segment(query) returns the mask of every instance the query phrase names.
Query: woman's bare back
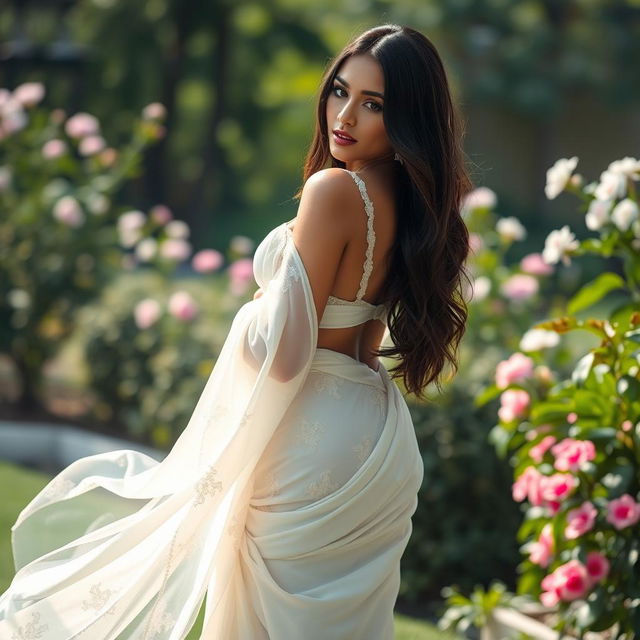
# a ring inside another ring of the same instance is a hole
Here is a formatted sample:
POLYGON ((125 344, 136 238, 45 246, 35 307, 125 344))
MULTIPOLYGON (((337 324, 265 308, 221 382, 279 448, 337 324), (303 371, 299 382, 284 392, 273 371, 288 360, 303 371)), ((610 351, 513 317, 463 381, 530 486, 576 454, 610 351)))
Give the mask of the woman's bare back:
MULTIPOLYGON (((363 299, 372 304, 378 304, 380 291, 388 272, 389 261, 396 237, 397 219, 394 192, 393 173, 387 168, 380 167, 362 171, 357 174, 364 180, 369 197, 373 204, 374 212, 374 230, 376 238, 373 254, 373 267, 363 299)), ((378 367, 378 359, 372 353, 381 343, 386 327, 377 320, 370 320, 354 327, 340 328, 323 328, 318 331, 318 347, 331 349, 340 352, 365 363, 376 371, 378 367)), ((367 243, 367 218, 363 206, 360 212, 361 221, 354 225, 353 234, 343 253, 331 292, 333 296, 347 300, 354 300, 362 275, 367 243)), ((351 218, 358 220, 358 214, 351 218)))

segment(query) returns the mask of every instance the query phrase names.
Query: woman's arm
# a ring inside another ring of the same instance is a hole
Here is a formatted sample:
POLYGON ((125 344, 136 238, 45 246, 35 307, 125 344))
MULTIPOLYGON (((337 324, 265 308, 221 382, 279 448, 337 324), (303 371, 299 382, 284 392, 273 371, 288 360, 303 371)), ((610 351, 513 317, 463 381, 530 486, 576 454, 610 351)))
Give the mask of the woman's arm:
MULTIPOLYGON (((332 289, 343 253, 351 236, 355 218, 362 222, 362 205, 356 184, 348 173, 332 167, 313 174, 306 182, 302 194, 294 228, 290 235, 279 270, 263 290, 259 289, 254 295, 256 301, 255 316, 248 327, 244 361, 250 362, 253 369, 261 369, 266 360, 270 360, 269 375, 282 382, 286 382, 296 376, 304 365, 310 325, 317 327, 332 289), (312 309, 308 309, 307 302, 312 302, 312 309), (310 312, 317 317, 309 317, 310 312), (303 281, 308 282, 303 288, 303 281)), ((317 348, 317 333, 312 348, 317 348)))
POLYGON ((341 259, 357 223, 362 224, 362 200, 353 178, 345 171, 339 168, 329 168, 317 172, 308 178, 304 186, 292 236, 307 273, 313 294, 318 321, 322 316, 329 296, 333 288, 341 259))

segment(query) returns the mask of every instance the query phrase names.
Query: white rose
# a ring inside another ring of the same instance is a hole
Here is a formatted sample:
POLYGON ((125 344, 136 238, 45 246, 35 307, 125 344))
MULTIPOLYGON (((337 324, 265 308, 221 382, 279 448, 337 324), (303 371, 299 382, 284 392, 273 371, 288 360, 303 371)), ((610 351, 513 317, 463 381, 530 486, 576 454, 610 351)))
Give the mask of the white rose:
POLYGON ((625 195, 626 183, 626 178, 624 174, 610 171, 604 171, 601 174, 599 183, 594 192, 595 197, 600 200, 611 200, 617 198, 621 198, 625 195))
POLYGON ((175 239, 185 239, 189 237, 190 231, 188 225, 184 221, 180 220, 171 220, 166 224, 165 229, 168 236, 175 239))
POLYGON ((542 349, 556 346, 559 342, 559 336, 556 332, 543 329, 529 329, 522 337, 519 346, 521 351, 526 352, 537 351, 542 349))
POLYGON ((620 160, 613 161, 608 167, 608 171, 615 173, 619 173, 633 180, 640 180, 640 161, 632 157, 628 156, 620 160))
POLYGON ((465 212, 478 208, 491 208, 495 207, 497 201, 497 197, 494 191, 487 187, 478 187, 467 194, 462 205, 462 211, 465 212))
POLYGON ((109 209, 110 205, 110 201, 107 197, 100 193, 92 192, 88 199, 87 205, 91 213, 95 215, 102 215, 106 213, 109 209))
POLYGON ((554 230, 547 236, 542 254, 544 261, 549 264, 556 264, 561 258, 565 265, 570 265, 570 260, 568 253, 578 248, 579 243, 570 229, 568 225, 564 225, 560 230, 554 230))
POLYGON ((629 198, 626 198, 618 203, 611 212, 611 219, 619 230, 623 231, 627 231, 631 225, 638 217, 639 212, 637 203, 629 198))
POLYGON ((234 252, 243 255, 248 255, 252 250, 254 246, 254 242, 248 237, 243 235, 236 235, 231 238, 230 243, 230 249, 234 252))
POLYGON ((596 231, 602 228, 609 220, 609 212, 613 201, 607 200, 601 200, 593 199, 590 203, 585 219, 586 226, 591 230, 596 231))
POLYGON ((133 210, 122 213, 118 219, 117 224, 119 231, 125 233, 129 231, 139 231, 144 226, 146 219, 145 215, 140 211, 136 210, 133 210))
POLYGON ((77 200, 71 196, 64 196, 57 201, 53 209, 53 215, 57 220, 70 227, 79 227, 84 223, 85 217, 83 212, 77 200))
POLYGON ((491 282, 489 278, 485 276, 478 276, 473 282, 471 295, 470 299, 476 302, 483 300, 489 294, 491 286, 491 282))
POLYGON ((553 199, 564 190, 578 162, 577 155, 569 159, 563 158, 556 161, 552 167, 546 171, 546 178, 545 193, 548 199, 553 199))
POLYGON ((140 261, 145 262, 149 262, 156 255, 157 249, 157 243, 155 239, 151 238, 144 238, 137 244, 135 250, 136 256, 140 261))
POLYGON ((496 224, 496 230, 502 239, 508 241, 523 240, 526 236, 526 229, 516 217, 506 217, 498 220, 496 224))

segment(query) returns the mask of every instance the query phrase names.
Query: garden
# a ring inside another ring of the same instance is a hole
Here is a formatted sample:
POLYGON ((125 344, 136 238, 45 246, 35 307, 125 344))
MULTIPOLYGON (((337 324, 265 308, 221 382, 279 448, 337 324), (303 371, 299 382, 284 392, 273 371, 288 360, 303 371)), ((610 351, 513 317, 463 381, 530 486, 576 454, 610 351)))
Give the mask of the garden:
MULTIPOLYGON (((310 3, 296 28, 286 3, 277 3, 273 15, 250 2, 226 15, 216 2, 200 16, 190 3, 148 2, 143 11, 117 1, 56 3, 27 19, 14 9, 0 9, 0 34, 15 59, 1 75, 0 95, 0 443, 4 427, 73 426, 83 433, 119 439, 166 454, 180 436, 220 352, 235 313, 254 295, 252 253, 267 229, 296 215, 290 199, 311 121, 310 102, 326 52, 342 41, 331 30, 341 15, 355 25, 357 10, 330 8, 319 27, 320 3, 310 3), (67 43, 66 77, 52 58, 46 72, 18 46, 13 30, 22 18, 36 48, 67 43), (86 50, 124 20, 128 25, 103 52, 86 50), (251 100, 229 75, 231 68, 257 80, 251 100), (231 28, 245 46, 235 49, 223 36, 231 28), (143 74, 153 57, 163 61, 157 74, 143 74), (72 37, 56 31, 56 19, 69 23, 72 37), (197 18, 210 21, 212 32, 200 29, 197 18), (213 81, 206 73, 216 63, 213 81)), ((586 140, 577 127, 559 152, 542 135, 531 145, 539 160, 475 177, 475 188, 460 205, 470 233, 470 285, 465 291, 470 313, 457 376, 423 402, 406 395, 426 469, 409 544, 402 560, 402 580, 396 610, 396 638, 574 638, 631 640, 640 634, 640 263, 639 161, 627 138, 586 140), (518 168, 529 177, 520 180, 523 204, 509 186, 518 168)), ((496 6, 476 10, 511 37, 511 58, 488 46, 465 2, 422 17, 460 67, 471 128, 489 111, 510 110, 540 133, 562 109, 575 76, 545 76, 531 60, 549 32, 573 34, 564 42, 566 61, 578 60, 605 25, 614 41, 623 41, 640 21, 630 2, 614 15, 598 3, 563 16, 540 13, 543 3, 531 2, 500 22, 496 6), (466 77, 458 44, 471 32, 487 66, 466 77), (528 41, 533 50, 514 52, 514 43, 528 41), (510 91, 515 66, 523 84, 510 91)), ((0 520, 0 593, 13 576, 9 530, 22 507, 45 486, 57 469, 27 468, 0 452, 0 478, 4 489, 0 520)), ((615 64, 604 52, 588 50, 580 68, 583 91, 601 89, 636 107, 638 98, 624 76, 598 75, 598 65, 615 64)), ((502 141, 492 152, 515 158, 520 153, 502 141)), ((412 22, 398 7, 394 20, 412 22)))

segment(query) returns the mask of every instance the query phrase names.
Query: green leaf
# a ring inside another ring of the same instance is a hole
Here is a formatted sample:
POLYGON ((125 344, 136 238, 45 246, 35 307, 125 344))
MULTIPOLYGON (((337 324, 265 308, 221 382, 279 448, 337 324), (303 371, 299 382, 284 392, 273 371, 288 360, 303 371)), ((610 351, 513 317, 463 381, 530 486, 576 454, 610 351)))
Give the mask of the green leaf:
POLYGON ((500 394, 503 391, 495 385, 491 385, 484 390, 481 394, 474 399, 474 406, 478 407, 482 406, 500 394))
POLYGON ((604 416, 609 410, 609 399, 601 393, 584 389, 577 389, 574 396, 575 410, 579 416, 604 416))
POLYGON ((627 330, 629 326, 632 313, 637 312, 639 306, 637 302, 627 302, 614 308, 609 315, 609 320, 611 324, 618 323, 618 330, 627 330))
POLYGON ((496 424, 490 431, 488 435, 488 440, 495 448, 499 458, 504 459, 508 451, 508 447, 511 437, 511 433, 500 424, 496 424))
POLYGON ((601 427, 582 431, 589 440, 603 440, 601 441, 614 440, 617 434, 617 429, 608 427, 601 427))
POLYGON ((530 416, 531 416, 531 421, 535 424, 540 424, 546 422, 552 422, 559 419, 566 419, 567 414, 575 409, 573 402, 565 403, 541 402, 533 406, 530 416))
POLYGON ((590 352, 580 359, 577 364, 572 373, 571 379, 576 386, 582 386, 588 375, 591 369, 595 356, 594 352, 590 352))
POLYGON ((634 329, 636 330, 629 331, 624 334, 624 338, 627 340, 630 340, 637 343, 640 343, 640 329, 634 329))
POLYGON ((571 299, 568 303, 567 310, 569 314, 573 314, 590 306, 597 302, 612 290, 625 287, 625 280, 618 275, 610 272, 605 272, 579 290, 571 299))
POLYGON ((623 375, 617 382, 616 389, 618 394, 625 397, 628 400, 632 402, 636 400, 640 397, 640 382, 635 378, 628 375, 623 375))

